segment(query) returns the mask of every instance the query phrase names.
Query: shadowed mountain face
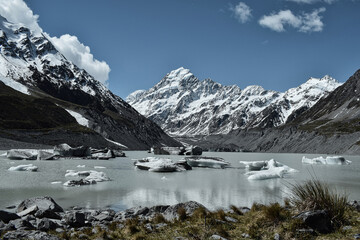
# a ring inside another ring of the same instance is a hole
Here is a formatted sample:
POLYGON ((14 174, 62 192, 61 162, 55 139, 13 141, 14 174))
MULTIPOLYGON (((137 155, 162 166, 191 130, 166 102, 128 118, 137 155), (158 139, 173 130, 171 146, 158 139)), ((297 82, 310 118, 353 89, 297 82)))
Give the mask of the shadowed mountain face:
MULTIPOLYGON (((1 47, 0 64, 0 80, 9 86, 25 94, 38 98, 32 102, 43 101, 47 104, 53 103, 49 109, 55 109, 54 105, 63 109, 62 113, 67 112, 74 118, 69 118, 69 114, 59 114, 59 125, 53 125, 55 119, 49 119, 49 127, 59 127, 68 120, 75 118, 78 123, 109 140, 117 142, 131 149, 146 149, 154 145, 180 146, 180 144, 164 133, 159 126, 141 115, 128 104, 109 90, 85 71, 79 68, 64 57, 53 45, 44 33, 35 32, 20 25, 10 23, 0 16, 0 43, 1 47)), ((34 129, 37 121, 31 121, 31 125, 21 124, 16 127, 23 131, 27 129, 34 129)), ((44 128, 47 120, 43 120, 40 125, 44 128)), ((39 116, 48 109, 42 105, 44 112, 38 112, 39 116)), ((20 104, 16 109, 21 112, 20 104)), ((68 139, 59 139, 60 143, 68 139)), ((10 125, 2 125, 3 129, 10 125)))
POLYGON ((318 100, 327 95, 341 84, 327 75, 320 79, 312 78, 298 87, 290 89, 285 92, 280 92, 264 89, 260 86, 249 86, 242 90, 236 86, 224 86, 209 79, 201 81, 197 78, 187 69, 180 68, 169 73, 157 84, 149 90, 139 90, 127 96, 127 102, 144 115, 156 122, 168 133, 175 136, 184 136, 203 135, 226 134, 237 129, 270 128, 280 126, 294 119, 315 104, 318 100))

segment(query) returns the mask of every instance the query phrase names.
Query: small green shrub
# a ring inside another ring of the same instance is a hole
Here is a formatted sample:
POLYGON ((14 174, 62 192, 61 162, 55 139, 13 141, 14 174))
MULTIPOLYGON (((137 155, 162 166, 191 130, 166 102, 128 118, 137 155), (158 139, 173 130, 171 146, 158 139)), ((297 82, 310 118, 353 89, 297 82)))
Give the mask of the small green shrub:
POLYGON ((225 217, 226 215, 223 209, 220 209, 215 212, 214 213, 215 216, 219 219, 225 221, 225 217))
POLYGON ((264 205, 256 202, 254 202, 250 210, 250 211, 254 212, 259 211, 263 209, 264 205))
POLYGON ((178 216, 179 214, 178 219, 180 221, 185 221, 187 217, 187 214, 185 208, 181 207, 177 210, 178 216))
POLYGON ((263 207, 263 211, 266 218, 267 219, 276 223, 277 223, 280 221, 284 220, 286 216, 285 215, 284 210, 280 205, 279 203, 273 203, 271 204, 263 207))
POLYGON ((153 219, 153 222, 156 223, 165 223, 166 221, 166 220, 162 214, 158 213, 157 213, 153 219))
POLYGON ((292 191, 292 195, 290 201, 293 205, 298 211, 319 210, 326 210, 335 226, 333 227, 338 227, 345 222, 345 214, 348 208, 347 201, 348 203, 348 199, 346 195, 340 195, 331 190, 328 185, 318 180, 313 179, 305 182, 304 184, 299 184, 293 185, 292 191))
POLYGON ((240 209, 233 205, 232 206, 231 204, 230 209, 234 211, 233 212, 239 215, 243 215, 243 213, 240 209))

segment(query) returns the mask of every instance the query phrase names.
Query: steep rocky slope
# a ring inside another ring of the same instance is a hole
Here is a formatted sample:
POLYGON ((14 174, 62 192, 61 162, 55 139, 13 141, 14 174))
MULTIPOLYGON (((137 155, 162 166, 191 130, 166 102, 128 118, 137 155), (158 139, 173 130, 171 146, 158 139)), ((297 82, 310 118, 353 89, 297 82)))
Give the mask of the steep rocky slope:
MULTIPOLYGON (((54 46, 44 33, 31 30, 19 24, 10 23, 4 18, 0 16, 0 43, 1 47, 0 62, 0 80, 11 87, 26 94, 45 99, 52 102, 65 109, 82 125, 100 134, 105 138, 119 143, 131 149, 145 149, 155 145, 179 146, 177 142, 164 133, 159 126, 142 116, 128 104, 109 90, 85 71, 66 59, 54 46)), ((26 125, 21 128, 27 129, 26 125)), ((62 141, 67 139, 58 139, 62 141)))
POLYGON ((315 104, 318 100, 327 95, 341 84, 327 75, 320 79, 312 78, 298 87, 290 89, 284 93, 265 89, 260 86, 249 86, 242 90, 236 86, 224 86, 209 79, 199 80, 188 69, 180 68, 169 73, 157 84, 149 90, 138 90, 128 96, 126 101, 141 113, 157 123, 168 133, 175 136, 185 136, 204 135, 225 134, 237 129, 267 128, 280 126, 287 122, 292 120, 315 104))
POLYGON ((336 89, 325 98, 321 99, 311 108, 300 115, 295 119, 282 126, 276 128, 241 130, 236 130, 226 135, 221 135, 205 136, 191 139, 187 138, 179 140, 190 143, 197 142, 205 148, 216 150, 268 152, 291 152, 314 153, 341 154, 360 154, 360 69, 355 74, 348 79, 344 84, 336 89))

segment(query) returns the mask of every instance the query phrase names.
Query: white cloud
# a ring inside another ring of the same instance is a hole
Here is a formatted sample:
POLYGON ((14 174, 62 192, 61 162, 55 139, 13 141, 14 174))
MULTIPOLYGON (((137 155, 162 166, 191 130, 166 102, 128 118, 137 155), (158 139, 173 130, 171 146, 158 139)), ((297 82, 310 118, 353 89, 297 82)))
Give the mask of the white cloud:
MULTIPOLYGON (((108 76, 110 71, 110 67, 106 62, 95 59, 93 55, 90 51, 90 48, 81 43, 76 36, 71 36, 67 34, 61 36, 60 38, 56 37, 51 37, 47 34, 46 34, 55 46, 68 60, 72 62, 80 68, 84 69, 97 80, 101 82, 106 85, 107 84, 108 76)), ((39 16, 34 14, 33 12, 26 4, 23 0, 0 0, 0 15, 4 17, 9 21, 13 23, 19 23, 32 30, 32 32, 39 33, 43 32, 38 24, 38 20, 39 16)))
POLYGON ((52 37, 50 40, 59 51, 69 60, 76 64, 80 68, 84 69, 97 80, 105 84, 106 84, 110 70, 109 66, 106 62, 95 59, 93 55, 90 51, 90 48, 81 43, 76 36, 72 36, 68 34, 64 34, 60 38, 56 37, 52 37))
POLYGON ((319 32, 323 30, 324 25, 321 19, 323 18, 319 14, 325 11, 325 8, 314 9, 312 13, 303 13, 300 15, 294 15, 291 10, 283 10, 273 14, 266 16, 264 16, 258 21, 261 26, 269 28, 274 31, 281 32, 285 32, 285 26, 288 25, 296 29, 300 32, 305 32, 303 33, 312 32, 319 32))
POLYGON ((250 20, 252 16, 251 12, 252 10, 250 7, 243 2, 239 2, 235 7, 231 7, 230 10, 234 12, 236 18, 242 23, 244 23, 250 20))
POLYGON ((26 27, 36 32, 40 32, 43 30, 39 27, 38 22, 38 15, 34 15, 33 11, 29 8, 23 0, 0 0, 0 15, 4 17, 9 21, 13 23, 18 23, 22 24, 26 27))
POLYGON ((338 0, 288 0, 286 1, 290 1, 298 3, 313 4, 319 2, 323 2, 329 4, 331 4, 337 1, 338 0))

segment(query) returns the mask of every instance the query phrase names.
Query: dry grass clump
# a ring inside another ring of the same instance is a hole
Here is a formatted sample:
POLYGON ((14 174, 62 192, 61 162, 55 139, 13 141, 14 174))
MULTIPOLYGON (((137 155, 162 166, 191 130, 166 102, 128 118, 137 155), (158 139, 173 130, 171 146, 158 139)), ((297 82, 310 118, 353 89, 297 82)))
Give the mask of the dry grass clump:
POLYGON ((305 182, 304 184, 297 184, 293 185, 292 191, 292 195, 290 199, 291 204, 300 212, 304 211, 315 210, 326 210, 328 214, 335 226, 333 227, 337 227, 345 223, 345 214, 348 208, 348 199, 346 195, 341 195, 331 190, 327 184, 322 182, 318 180, 313 179, 305 182))

